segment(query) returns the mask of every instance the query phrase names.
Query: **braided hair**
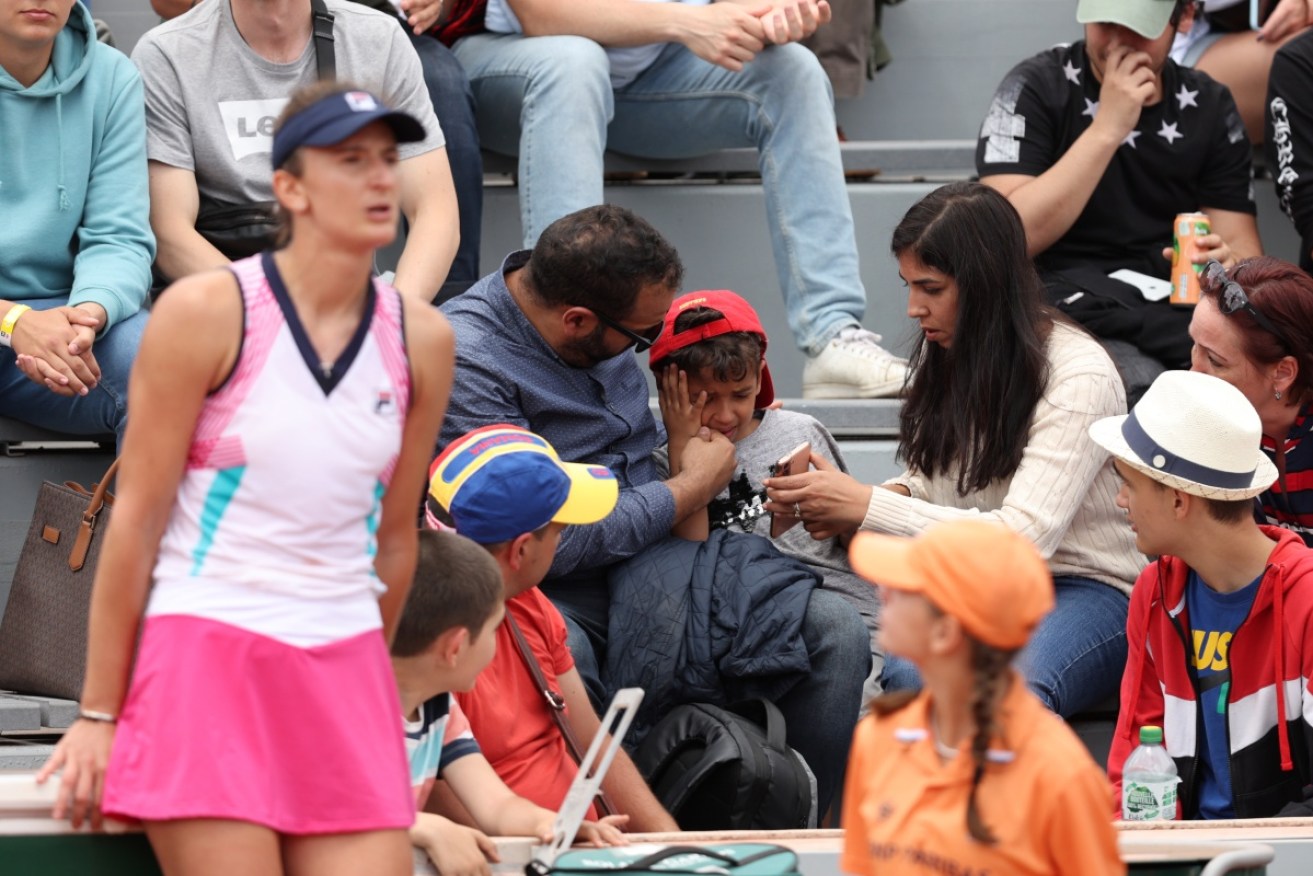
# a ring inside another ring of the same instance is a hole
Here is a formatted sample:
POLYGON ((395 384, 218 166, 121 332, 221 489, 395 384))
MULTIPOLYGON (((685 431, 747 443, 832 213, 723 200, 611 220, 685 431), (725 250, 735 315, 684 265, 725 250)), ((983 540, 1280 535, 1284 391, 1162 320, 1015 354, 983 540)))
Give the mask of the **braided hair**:
POLYGON ((967 827, 972 838, 986 844, 995 844, 998 840, 982 819, 977 804, 977 792, 985 771, 989 743, 996 730, 997 707, 1009 678, 1008 671, 1016 650, 1004 650, 970 639, 971 663, 974 679, 970 705, 975 731, 971 741, 971 752, 974 768, 967 806, 967 827))

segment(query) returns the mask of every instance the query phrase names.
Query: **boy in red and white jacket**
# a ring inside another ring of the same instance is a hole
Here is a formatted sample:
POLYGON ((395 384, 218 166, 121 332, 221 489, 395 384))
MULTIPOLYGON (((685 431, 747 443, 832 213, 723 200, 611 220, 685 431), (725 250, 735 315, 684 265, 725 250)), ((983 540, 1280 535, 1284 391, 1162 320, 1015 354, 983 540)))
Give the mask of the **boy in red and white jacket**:
POLYGON ((1120 792, 1122 766, 1138 742, 1139 728, 1159 724, 1181 779, 1178 813, 1183 818, 1271 817, 1303 796, 1313 777, 1313 636, 1313 552, 1293 533, 1254 522, 1252 498, 1276 480, 1276 470, 1260 451, 1261 424, 1255 411, 1240 392, 1220 379, 1192 372, 1168 372, 1158 378, 1129 416, 1102 419, 1090 428, 1093 439, 1112 453, 1122 486, 1116 502, 1126 510, 1140 551, 1160 558, 1145 569, 1134 587, 1128 614, 1128 658, 1121 688, 1121 709, 1109 759, 1108 774, 1120 792))

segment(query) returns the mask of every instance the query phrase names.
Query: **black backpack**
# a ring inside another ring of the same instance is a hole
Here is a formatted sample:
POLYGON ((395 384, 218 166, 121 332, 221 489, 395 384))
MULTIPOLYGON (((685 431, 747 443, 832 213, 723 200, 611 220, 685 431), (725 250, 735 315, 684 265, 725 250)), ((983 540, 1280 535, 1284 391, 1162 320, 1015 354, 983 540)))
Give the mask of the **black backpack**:
POLYGON ((656 796, 684 831, 815 828, 817 817, 817 791, 815 777, 802 757, 785 743, 785 720, 774 704, 759 698, 722 708, 705 702, 675 707, 648 732, 635 756, 636 764, 656 796), (764 717, 765 730, 748 715, 764 717))

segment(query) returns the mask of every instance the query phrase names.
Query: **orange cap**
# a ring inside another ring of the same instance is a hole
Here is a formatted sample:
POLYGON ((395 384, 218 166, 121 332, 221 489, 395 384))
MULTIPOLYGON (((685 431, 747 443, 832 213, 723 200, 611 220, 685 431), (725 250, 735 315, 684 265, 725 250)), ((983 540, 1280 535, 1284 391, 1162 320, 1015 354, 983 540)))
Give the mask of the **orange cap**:
POLYGON ((958 520, 936 524, 917 537, 909 538, 860 532, 853 539, 850 550, 851 566, 859 575, 881 586, 922 594, 944 612, 958 619, 965 630, 982 643, 1010 651, 1024 647, 1033 629, 1054 604, 1054 592, 1049 568, 1032 543, 1003 524, 977 520, 958 520))

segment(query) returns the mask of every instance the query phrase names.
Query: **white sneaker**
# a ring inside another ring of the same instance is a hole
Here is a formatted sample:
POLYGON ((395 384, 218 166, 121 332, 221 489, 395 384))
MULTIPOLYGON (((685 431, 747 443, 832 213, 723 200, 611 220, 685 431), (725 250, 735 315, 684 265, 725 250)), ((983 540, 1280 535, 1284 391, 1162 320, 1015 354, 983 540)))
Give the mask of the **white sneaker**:
POLYGON ((842 330, 816 357, 807 359, 803 373, 803 398, 875 398, 896 397, 901 393, 908 377, 907 363, 880 346, 881 336, 862 328, 852 327, 842 330))

